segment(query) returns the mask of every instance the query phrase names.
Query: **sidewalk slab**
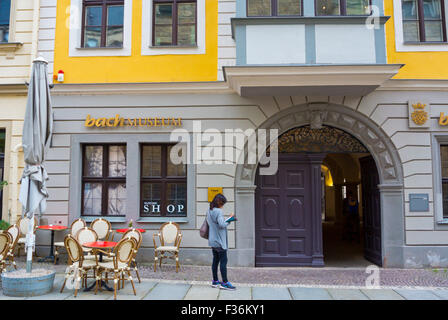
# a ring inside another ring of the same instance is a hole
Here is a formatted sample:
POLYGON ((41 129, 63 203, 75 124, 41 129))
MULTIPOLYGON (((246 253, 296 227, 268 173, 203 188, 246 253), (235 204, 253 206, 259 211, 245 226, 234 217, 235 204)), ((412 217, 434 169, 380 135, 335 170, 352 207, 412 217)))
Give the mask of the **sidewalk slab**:
POLYGON ((393 290, 391 289, 361 289, 361 290, 369 299, 374 300, 404 300, 404 298, 393 290))
POLYGON ((187 293, 184 299, 185 300, 217 300, 220 290, 219 288, 214 288, 210 286, 198 285, 192 285, 190 289, 187 293))
POLYGON ((425 290, 407 289, 395 289, 395 291, 408 300, 441 300, 441 298, 429 290, 425 290))
POLYGON ((327 289, 331 296, 336 300, 368 300, 368 297, 362 293, 359 289, 340 289, 330 288, 328 289, 327 289))
POLYGON ((289 290, 294 300, 331 300, 333 299, 330 295, 326 289, 320 288, 308 288, 294 287, 290 287, 289 290))
POLYGON ((182 300, 185 296, 191 286, 192 285, 186 284, 177 284, 161 283, 156 284, 151 290, 142 300, 182 300))
POLYGON ((240 287, 240 286, 234 291, 218 289, 219 293, 218 300, 251 300, 252 298, 252 291, 251 287, 240 287))
POLYGON ((292 299, 290 294, 288 288, 268 287, 253 287, 252 290, 252 294, 253 300, 290 300, 292 299))
MULTIPOLYGON (((135 288, 136 292, 135 296, 132 288, 132 284, 128 281, 127 281, 124 288, 117 291, 117 300, 140 300, 147 295, 150 290, 158 283, 154 282, 144 281, 142 283, 138 283, 138 281, 134 281, 135 288)), ((112 295, 108 300, 114 299, 112 295)))
POLYGON ((448 289, 440 289, 436 290, 432 290, 432 294, 433 293, 439 297, 444 300, 448 300, 448 289))

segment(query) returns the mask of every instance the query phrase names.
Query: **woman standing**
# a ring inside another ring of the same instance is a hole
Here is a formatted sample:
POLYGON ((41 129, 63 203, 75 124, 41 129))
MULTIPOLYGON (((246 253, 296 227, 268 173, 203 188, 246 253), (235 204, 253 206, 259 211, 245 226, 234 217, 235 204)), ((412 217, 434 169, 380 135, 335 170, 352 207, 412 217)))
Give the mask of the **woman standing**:
MULTIPOLYGON (((209 245, 212 249, 213 255, 212 272, 213 278, 212 287, 218 287, 227 290, 233 290, 237 289, 227 280, 227 251, 228 247, 227 226, 231 223, 224 219, 222 208, 227 201, 224 195, 218 193, 210 204, 210 208, 207 213, 207 220, 209 227, 209 245), (222 282, 219 282, 218 277, 218 266, 219 264, 222 278, 222 282)), ((229 219, 234 220, 234 214, 232 213, 229 219)))

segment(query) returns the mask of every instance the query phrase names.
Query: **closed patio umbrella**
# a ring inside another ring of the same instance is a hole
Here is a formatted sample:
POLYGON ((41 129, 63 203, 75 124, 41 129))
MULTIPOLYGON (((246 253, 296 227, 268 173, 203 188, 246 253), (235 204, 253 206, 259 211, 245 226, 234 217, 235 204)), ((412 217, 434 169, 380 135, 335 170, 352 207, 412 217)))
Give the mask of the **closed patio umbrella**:
POLYGON ((43 163, 45 159, 45 154, 50 145, 52 133, 52 112, 47 69, 47 61, 42 58, 38 58, 33 61, 32 73, 28 89, 28 96, 24 122, 22 142, 25 166, 21 180, 20 194, 19 199, 22 204, 22 215, 30 218, 28 233, 26 239, 27 261, 26 272, 32 272, 32 253, 35 241, 33 232, 34 224, 33 216, 37 213, 40 215, 46 211, 46 199, 49 197, 46 185, 48 179, 48 175, 43 163))

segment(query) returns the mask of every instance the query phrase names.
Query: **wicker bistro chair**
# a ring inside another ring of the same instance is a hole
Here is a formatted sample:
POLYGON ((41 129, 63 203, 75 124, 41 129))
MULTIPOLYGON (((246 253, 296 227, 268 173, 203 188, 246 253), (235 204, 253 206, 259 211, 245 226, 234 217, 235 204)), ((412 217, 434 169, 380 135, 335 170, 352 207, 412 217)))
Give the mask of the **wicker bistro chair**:
POLYGON ((134 228, 132 228, 124 233, 122 239, 129 237, 133 238, 136 241, 137 245, 134 251, 134 255, 133 255, 131 263, 131 267, 133 267, 136 273, 139 283, 141 283, 141 280, 138 271, 138 269, 136 261, 136 257, 141 244, 143 239, 143 237, 140 231, 139 231, 134 228))
POLYGON ((9 227, 6 231, 10 234, 11 238, 11 241, 9 249, 7 253, 6 260, 8 260, 8 264, 13 265, 15 269, 17 269, 16 262, 15 264, 14 257, 14 252, 18 242, 20 235, 20 228, 15 224, 9 227))
POLYGON ((6 269, 7 265, 7 256, 12 242, 12 238, 10 234, 7 232, 3 232, 5 233, 0 233, 0 274, 6 269))
POLYGON ((83 253, 83 249, 80 243, 69 233, 64 240, 64 244, 66 249, 69 256, 69 260, 68 267, 66 272, 65 279, 61 288, 60 293, 62 293, 68 279, 72 277, 75 284, 75 291, 74 296, 76 297, 80 285, 81 279, 83 286, 87 287, 88 271, 93 270, 93 277, 91 277, 96 279, 96 275, 97 265, 96 260, 86 260, 83 253))
MULTIPOLYGON (((76 219, 78 220, 73 221, 70 227, 70 231, 69 234, 74 235, 76 235, 79 230, 85 227, 86 227, 86 223, 82 218, 76 219)), ((60 249, 65 247, 65 245, 64 241, 60 242, 55 242, 54 245, 54 264, 56 264, 59 259, 59 251, 60 249)))
POLYGON ((101 240, 108 241, 109 238, 113 232, 112 229, 110 222, 108 220, 101 218, 100 218, 93 220, 90 226, 97 234, 98 235, 98 239, 101 240))
POLYGON ((104 272, 114 274, 113 278, 105 278, 105 280, 114 280, 114 299, 116 299, 117 293, 121 280, 129 280, 132 284, 134 295, 136 295, 136 292, 133 280, 130 272, 132 259, 137 246, 136 240, 130 236, 120 240, 114 248, 113 252, 109 253, 101 250, 97 250, 113 258, 113 261, 99 262, 97 257, 98 271, 96 279, 95 295, 99 289, 102 290, 100 283, 102 279, 102 273, 104 272), (125 274, 129 278, 125 279, 125 274))
MULTIPOLYGON (((17 242, 18 246, 17 245, 18 249, 17 255, 19 258, 20 254, 20 250, 23 248, 25 251, 26 235, 28 232, 28 224, 30 220, 30 219, 26 217, 24 218, 20 218, 17 222, 18 227, 19 225, 20 233, 20 237, 17 242)), ((37 229, 38 225, 38 221, 36 217, 34 217, 34 228, 33 233, 35 233, 37 229)))
MULTIPOLYGON (((96 232, 96 231, 91 228, 87 227, 84 227, 77 232, 75 236, 75 239, 79 242, 81 246, 85 243, 98 241, 98 236, 96 232)), ((87 254, 84 257, 84 259, 88 259, 91 260, 95 259, 95 255, 92 254, 94 249, 82 247, 82 251, 87 254)))
POLYGON ((154 264, 154 272, 156 272, 157 261, 161 267, 163 259, 166 258, 174 259, 176 262, 176 271, 177 273, 180 266, 179 259, 179 250, 182 237, 179 225, 171 221, 166 223, 162 224, 157 234, 153 234, 154 250, 155 257, 154 264), (160 238, 159 239, 160 245, 157 245, 156 237, 160 238))

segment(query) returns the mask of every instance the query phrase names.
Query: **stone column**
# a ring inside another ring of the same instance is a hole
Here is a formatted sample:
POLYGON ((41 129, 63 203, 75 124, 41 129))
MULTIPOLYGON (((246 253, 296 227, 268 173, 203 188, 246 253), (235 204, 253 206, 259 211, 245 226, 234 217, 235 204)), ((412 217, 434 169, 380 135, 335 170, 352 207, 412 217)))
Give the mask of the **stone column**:
POLYGON ((234 261, 230 260, 232 264, 239 266, 255 266, 255 193, 256 185, 243 185, 241 186, 236 186, 235 193, 235 213, 238 220, 235 225, 236 229, 235 239, 236 245, 236 249, 234 251, 235 256, 233 257, 234 261))
POLYGON ((380 184, 378 187, 380 192, 381 206, 382 254, 383 267, 404 267, 404 260, 403 251, 405 243, 404 198, 403 185, 395 184, 380 184))

